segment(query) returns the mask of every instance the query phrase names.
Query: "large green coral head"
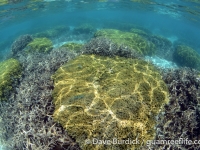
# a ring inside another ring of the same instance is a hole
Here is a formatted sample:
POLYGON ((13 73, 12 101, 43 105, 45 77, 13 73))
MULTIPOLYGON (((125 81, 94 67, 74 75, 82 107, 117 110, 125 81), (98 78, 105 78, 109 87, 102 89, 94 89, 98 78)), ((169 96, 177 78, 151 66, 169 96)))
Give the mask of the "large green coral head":
POLYGON ((189 67, 200 70, 200 56, 195 50, 188 46, 184 45, 178 45, 175 50, 174 55, 174 61, 176 61, 180 66, 184 66, 189 67))
POLYGON ((138 34, 131 32, 124 32, 119 30, 111 29, 103 29, 98 31, 93 35, 96 37, 105 37, 111 40, 119 46, 122 45, 127 46, 132 49, 133 49, 139 53, 143 55, 151 55, 155 54, 156 50, 155 45, 151 42, 146 39, 138 34))
POLYGON ((27 45, 27 51, 28 53, 35 52, 45 53, 50 52, 53 48, 53 44, 51 40, 47 38, 35 38, 34 40, 27 45))
POLYGON ((60 67, 52 77, 54 80, 54 87, 53 94, 55 109, 53 116, 55 121, 59 122, 67 131, 69 135, 76 139, 80 146, 84 150, 103 150, 132 149, 139 148, 142 144, 142 142, 153 139, 155 136, 155 130, 156 116, 162 109, 164 104, 168 102, 168 90, 158 71, 154 67, 154 66, 142 60, 134 59, 128 59, 121 57, 115 57, 111 58, 102 56, 90 55, 81 55, 72 60, 60 67), (141 143, 134 145, 123 144, 99 145, 98 144, 86 143, 86 139, 91 141, 95 138, 101 140, 111 140, 115 138, 119 140, 130 139, 135 140, 136 138, 141 141, 141 143))
POLYGON ((12 90, 12 85, 15 80, 21 77, 21 73, 22 69, 20 63, 16 59, 12 59, 12 58, 5 61, 1 62, 0 63, 0 100, 6 100, 9 95, 9 94, 12 90))

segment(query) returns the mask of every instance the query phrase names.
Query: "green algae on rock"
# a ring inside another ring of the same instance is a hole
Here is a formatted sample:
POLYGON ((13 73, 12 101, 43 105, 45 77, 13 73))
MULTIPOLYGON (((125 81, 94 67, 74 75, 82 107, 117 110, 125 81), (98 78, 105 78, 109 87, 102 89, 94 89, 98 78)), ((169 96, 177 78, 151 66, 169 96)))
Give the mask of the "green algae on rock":
POLYGON ((20 63, 15 59, 12 58, 5 61, 1 62, 0 63, 0 101, 2 100, 6 100, 9 95, 9 94, 12 90, 12 85, 15 80, 21 77, 21 69, 22 71, 20 63))
POLYGON ((72 60, 60 67, 52 77, 54 80, 54 87, 53 94, 55 109, 53 116, 55 121, 59 122, 66 129, 70 136, 76 139, 82 149, 96 149, 100 150, 109 149, 134 149, 139 147, 143 144, 141 143, 137 145, 120 144, 102 145, 88 144, 84 142, 87 140, 91 140, 95 139, 104 140, 111 140, 115 138, 119 140, 129 139, 143 141, 144 143, 148 140, 153 139, 155 135, 154 129, 156 121, 155 117, 162 109, 163 105, 168 102, 168 91, 166 86, 157 70, 150 64, 142 60, 134 59, 128 59, 121 57, 117 57, 111 58, 102 56, 88 55, 81 55, 72 60))
POLYGON ((36 52, 45 53, 50 52, 53 48, 53 44, 51 40, 47 38, 35 38, 34 40, 27 45, 27 53, 36 52))
POLYGON ((5 5, 9 3, 9 1, 7 0, 1 0, 0 2, 0 6, 3 5, 5 5))
POLYGON ((155 54, 155 46, 152 42, 148 41, 143 37, 138 34, 130 32, 124 32, 119 30, 111 29, 104 29, 96 32, 94 36, 97 37, 102 37, 102 36, 107 38, 111 40, 115 43, 119 45, 124 45, 130 47, 130 48, 135 50, 139 53, 145 55, 151 55, 155 54))
POLYGON ((200 70, 200 56, 195 50, 188 46, 182 45, 178 45, 175 50, 174 55, 174 61, 176 61, 179 65, 189 67, 200 70))

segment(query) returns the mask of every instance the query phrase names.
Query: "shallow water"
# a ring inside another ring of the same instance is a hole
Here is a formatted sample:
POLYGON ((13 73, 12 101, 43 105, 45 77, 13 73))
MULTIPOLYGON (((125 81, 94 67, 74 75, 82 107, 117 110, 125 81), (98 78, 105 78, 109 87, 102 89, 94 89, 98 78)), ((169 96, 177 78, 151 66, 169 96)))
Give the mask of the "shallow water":
POLYGON ((198 47, 199 35, 200 32, 199 27, 200 23, 199 12, 200 3, 196 2, 180 1, 175 1, 164 3, 161 1, 153 1, 143 0, 134 2, 128 1, 111 0, 106 2, 84 1, 23 1, 2 5, 0 11, 0 25, 1 29, 0 34, 0 40, 3 42, 1 50, 10 44, 20 35, 40 31, 57 25, 76 26, 86 22, 97 28, 110 28, 109 23, 111 22, 115 27, 115 25, 128 23, 145 28, 155 34, 162 35, 170 39, 174 37, 177 39, 185 40, 189 44, 194 47, 199 51, 198 47))
MULTIPOLYGON (((28 78, 29 70, 25 68, 28 66, 34 70, 34 66, 29 66, 28 63, 32 62, 36 64, 41 61, 41 64, 46 65, 42 61, 42 59, 52 60, 54 55, 56 59, 60 58, 59 66, 53 66, 45 77, 41 77, 41 80, 49 78, 59 67, 66 62, 62 57, 62 54, 56 51, 59 48, 64 44, 73 42, 80 44, 86 44, 93 38, 96 31, 103 29, 116 29, 125 32, 131 32, 131 29, 136 29, 146 33, 148 35, 143 35, 148 42, 153 42, 155 36, 163 38, 171 43, 171 47, 157 43, 158 48, 155 55, 146 55, 144 60, 153 63, 158 69, 177 69, 183 67, 190 67, 199 71, 199 66, 192 67, 184 63, 177 62, 173 56, 175 50, 177 45, 185 45, 197 52, 196 55, 200 54, 200 2, 197 0, 180 0, 166 1, 166 2, 159 0, 104 0, 95 1, 89 0, 57 0, 2 0, 0 3, 0 60, 1 62, 14 56, 11 46, 17 38, 22 35, 29 34, 35 38, 42 33, 57 30, 61 26, 65 28, 57 33, 50 35, 48 37, 53 43, 53 49, 56 50, 47 56, 39 55, 37 60, 29 61, 37 56, 31 56, 26 58, 22 57, 18 57, 22 64, 24 71, 23 79, 20 80, 19 85, 15 85, 16 91, 15 93, 10 95, 8 108, 11 110, 11 103, 16 99, 21 105, 27 105, 20 101, 19 94, 22 87, 28 83, 32 84, 33 77, 28 78), (75 32, 75 29, 83 25, 90 25, 94 30, 89 33, 84 31, 80 33, 75 32), (27 81, 29 78, 30 82, 27 81)), ((6 145, 6 149, 12 148, 13 145, 9 147, 7 143, 12 136, 16 135, 16 139, 20 137, 13 131, 6 129, 10 132, 7 138, 4 133, 2 145, 6 145)), ((199 82, 199 72, 195 74, 195 83, 191 83, 190 87, 196 87, 194 95, 198 96, 195 100, 199 102, 199 86, 196 82, 199 82)), ((18 148, 31 149, 35 149, 30 146, 27 147, 21 140, 18 148)), ((172 90, 171 81, 167 84, 172 95, 174 94, 172 90)), ((70 55, 70 59, 80 54, 64 54, 65 56, 70 55)), ((4 103, 1 108, 0 113, 5 109, 6 104, 4 103)), ((16 108, 12 111, 20 114, 16 108)), ((10 115, 0 115, 0 118, 3 117, 10 115)), ((168 81, 167 77, 163 75, 165 80, 168 81)), ((198 117, 196 117, 197 122, 200 122, 198 117)), ((54 86, 49 83, 49 87, 54 86)), ((22 94, 22 99, 26 99, 22 94)), ((0 144, 0 150, 3 149, 0 144)), ((189 70, 188 74, 192 74, 189 70)), ((172 75, 176 76, 176 72, 172 75)), ((32 112, 31 108, 29 113, 32 112)), ((39 77, 37 77, 39 83, 39 77)), ((51 149, 56 149, 55 147, 51 149)))

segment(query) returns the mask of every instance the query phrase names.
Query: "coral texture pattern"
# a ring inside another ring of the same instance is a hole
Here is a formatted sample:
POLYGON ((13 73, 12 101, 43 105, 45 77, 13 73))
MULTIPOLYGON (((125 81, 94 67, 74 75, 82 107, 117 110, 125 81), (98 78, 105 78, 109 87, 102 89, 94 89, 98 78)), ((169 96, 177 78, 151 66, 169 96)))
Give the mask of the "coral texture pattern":
POLYGON ((180 66, 184 66, 193 68, 199 70, 200 70, 200 56, 195 50, 190 47, 183 45, 178 45, 176 48, 174 55, 174 59, 180 66))
POLYGON ((9 59, 3 62, 0 62, 0 101, 2 100, 6 100, 9 95, 11 90, 12 90, 12 84, 17 80, 15 79, 19 79, 21 75, 21 66, 19 62, 15 59, 9 59))
POLYGON ((55 110, 53 115, 54 119, 60 123, 66 129, 70 136, 76 139, 82 149, 133 149, 139 147, 142 143, 135 145, 128 145, 124 144, 114 145, 101 145, 85 144, 85 140, 88 139, 92 140, 94 138, 103 140, 116 138, 120 140, 127 139, 134 139, 138 138, 138 140, 146 142, 147 139, 153 139, 155 135, 154 129, 156 120, 155 117, 161 110, 164 104, 168 103, 168 91, 166 86, 157 70, 150 64, 142 60, 134 59, 128 59, 121 57, 117 57, 111 58, 102 56, 88 55, 81 55, 60 67, 52 77, 54 80, 54 87, 53 94, 55 106, 55 110))
POLYGON ((53 45, 51 40, 47 38, 35 38, 34 40, 27 45, 28 46, 27 51, 28 52, 38 52, 42 53, 40 52, 46 53, 50 52, 53 48, 53 45))
POLYGON ((119 46, 122 45, 128 46, 129 48, 133 49, 139 53, 145 55, 151 55, 155 54, 156 51, 155 46, 153 43, 147 40, 138 34, 130 32, 124 32, 119 30, 111 29, 103 29, 98 31, 93 35, 96 37, 105 37, 111 40, 119 46))

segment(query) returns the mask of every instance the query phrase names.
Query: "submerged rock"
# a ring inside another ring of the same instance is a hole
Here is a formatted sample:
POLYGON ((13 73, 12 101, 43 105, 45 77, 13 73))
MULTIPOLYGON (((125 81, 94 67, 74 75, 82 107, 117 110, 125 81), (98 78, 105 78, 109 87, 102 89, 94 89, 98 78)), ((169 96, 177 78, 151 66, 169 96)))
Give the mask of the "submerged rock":
POLYGON ((12 85, 15 81, 16 80, 21 77, 21 66, 19 62, 15 59, 11 59, 13 58, 6 60, 7 61, 0 62, 0 101, 2 100, 6 100, 10 93, 12 89, 12 85))
POLYGON ((47 53, 51 51, 53 48, 53 44, 51 40, 47 38, 35 38, 34 40, 27 45, 27 49, 26 50, 28 53, 33 52, 47 53))
POLYGON ((98 38, 93 38, 91 41, 84 45, 82 50, 84 54, 94 54, 104 56, 110 56, 108 57, 118 56, 128 58, 137 58, 137 59, 141 58, 141 55, 136 51, 131 49, 126 46, 118 46, 110 40, 106 38, 102 37, 96 37, 98 38))
POLYGON ((102 56, 88 55, 82 55, 60 67, 52 77, 54 80, 54 86, 53 95, 55 107, 54 115, 54 120, 59 122, 67 131, 69 135, 76 139, 82 149, 123 149, 138 148, 148 140, 154 138, 155 134, 154 128, 156 121, 155 117, 161 110, 164 104, 168 103, 168 90, 160 75, 154 66, 142 60, 117 57, 111 58, 102 56), (136 145, 132 144, 110 144, 112 145, 96 144, 92 143, 94 139, 105 140, 111 140, 115 139, 120 140, 128 139, 135 140, 136 138, 141 142, 136 145))
POLYGON ((16 40, 12 45, 11 48, 12 54, 14 57, 18 55, 17 54, 23 50, 33 39, 30 35, 23 35, 18 38, 16 40))
POLYGON ((189 67, 192 68, 200 70, 200 56, 195 50, 190 47, 183 45, 178 45, 175 50, 174 55, 174 61, 181 66, 189 67))
POLYGON ((130 48, 135 50, 139 53, 143 55, 151 55, 155 54, 155 46, 152 42, 148 41, 144 38, 138 34, 130 32, 124 32, 119 30, 111 29, 104 29, 96 32, 94 36, 97 37, 105 37, 111 40, 119 46, 122 45, 128 46, 130 48))

